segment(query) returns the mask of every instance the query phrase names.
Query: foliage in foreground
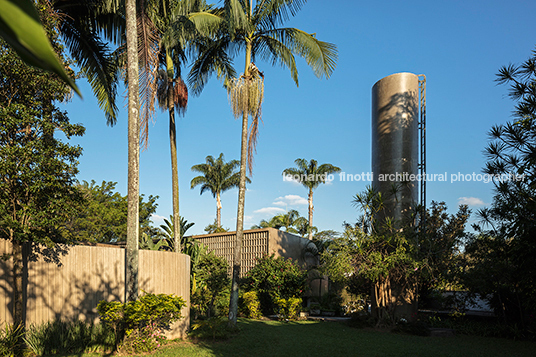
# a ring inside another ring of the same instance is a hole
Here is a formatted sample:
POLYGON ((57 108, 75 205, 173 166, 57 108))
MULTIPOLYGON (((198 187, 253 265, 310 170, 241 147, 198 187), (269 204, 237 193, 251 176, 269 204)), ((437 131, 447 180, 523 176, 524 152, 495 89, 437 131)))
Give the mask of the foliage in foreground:
POLYGON ((489 297, 489 302, 503 323, 513 328, 518 328, 534 333, 536 329, 536 266, 533 261, 536 254, 536 184, 536 51, 533 55, 520 66, 512 65, 501 68, 497 78, 497 83, 510 85, 509 96, 515 101, 514 120, 505 124, 493 126, 489 133, 490 142, 484 151, 487 161, 483 171, 494 184, 494 196, 490 207, 479 211, 480 223, 474 226, 477 233, 466 246, 467 265, 464 283, 474 293, 489 297))
POLYGON ((7 322, 1 330, 0 328, 0 356, 12 356, 17 349, 20 344, 21 338, 23 335, 23 331, 21 327, 17 327, 12 324, 7 324, 7 322))
POLYGON ((32 352, 38 356, 72 353, 78 353, 100 351, 108 351, 112 349, 115 343, 115 336, 111 331, 100 324, 94 324, 81 321, 64 322, 60 321, 54 321, 30 326, 25 333, 24 340, 27 346, 32 352))
POLYGON ((115 301, 102 301, 98 304, 97 309, 101 317, 101 321, 114 332, 118 349, 127 353, 138 352, 149 352, 160 346, 161 342, 165 339, 164 330, 168 329, 170 324, 178 320, 182 317, 181 310, 186 304, 182 298, 173 295, 159 294, 149 294, 147 293, 134 301, 123 303, 115 301))

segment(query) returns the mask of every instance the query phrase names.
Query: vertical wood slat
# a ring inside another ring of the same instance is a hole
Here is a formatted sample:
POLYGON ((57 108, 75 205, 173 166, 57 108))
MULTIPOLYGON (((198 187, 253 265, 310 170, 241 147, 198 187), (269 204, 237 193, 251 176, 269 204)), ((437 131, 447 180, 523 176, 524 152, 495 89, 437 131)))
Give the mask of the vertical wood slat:
MULTIPOLYGON (((28 291, 26 305, 27 325, 51 320, 58 318, 65 320, 81 319, 96 320, 96 306, 101 299, 122 301, 124 297, 124 286, 125 252, 123 248, 96 246, 68 246, 68 253, 60 258, 61 266, 45 261, 42 256, 28 263, 28 291)), ((190 262, 190 256, 171 252, 151 251, 140 251, 140 287, 148 292, 174 294, 189 302, 183 311, 184 318, 171 333, 173 338, 184 337, 189 326, 190 262)), ((11 280, 12 259, 0 262, 0 324, 4 322, 13 323, 11 308, 12 302, 11 280)), ((0 239, 0 255, 11 253, 11 242, 0 239)))

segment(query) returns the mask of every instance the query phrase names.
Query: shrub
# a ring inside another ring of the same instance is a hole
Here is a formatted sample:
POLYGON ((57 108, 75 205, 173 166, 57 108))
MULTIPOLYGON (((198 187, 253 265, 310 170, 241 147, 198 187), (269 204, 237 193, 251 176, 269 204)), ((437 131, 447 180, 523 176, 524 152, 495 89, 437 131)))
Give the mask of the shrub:
POLYGON ((302 299, 300 298, 292 297, 287 299, 278 299, 276 302, 277 309, 277 313, 279 320, 285 321, 292 320, 297 320, 299 316, 301 309, 302 299))
POLYGON ((257 292, 252 290, 247 292, 243 293, 240 301, 241 308, 241 312, 245 317, 249 318, 258 319, 262 316, 261 309, 261 305, 258 296, 257 292))
POLYGON ((125 352, 146 352, 151 351, 160 346, 161 342, 165 339, 164 330, 168 329, 170 324, 178 320, 182 317, 181 310, 185 305, 185 301, 180 297, 174 295, 158 294, 146 294, 137 300, 125 303, 102 301, 98 304, 97 309, 101 317, 101 321, 110 327, 115 333, 117 342, 122 341, 118 347, 125 352))
POLYGON ((87 323, 83 321, 54 321, 45 323, 38 325, 32 325, 27 328, 24 339, 29 349, 37 356, 74 353, 78 353, 111 350, 115 344, 114 334, 100 324, 87 323))
POLYGON ((295 262, 290 259, 287 260, 281 257, 275 258, 273 253, 271 256, 265 255, 261 258, 257 258, 257 264, 247 273, 242 285, 245 291, 256 291, 260 301, 263 314, 271 314, 277 311, 275 303, 278 299, 288 299, 294 297, 299 297, 307 288, 307 273, 295 262))

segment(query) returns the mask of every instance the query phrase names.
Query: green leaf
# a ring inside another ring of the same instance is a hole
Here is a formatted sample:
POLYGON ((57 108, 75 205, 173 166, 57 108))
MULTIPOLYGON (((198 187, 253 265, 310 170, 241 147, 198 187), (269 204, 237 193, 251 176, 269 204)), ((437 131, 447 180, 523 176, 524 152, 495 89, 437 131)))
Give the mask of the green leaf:
POLYGON ((67 74, 64 68, 58 59, 52 47, 40 22, 38 14, 31 0, 0 0, 0 35, 19 55, 25 62, 36 67, 53 72, 57 74, 81 96, 79 89, 74 82, 67 74))

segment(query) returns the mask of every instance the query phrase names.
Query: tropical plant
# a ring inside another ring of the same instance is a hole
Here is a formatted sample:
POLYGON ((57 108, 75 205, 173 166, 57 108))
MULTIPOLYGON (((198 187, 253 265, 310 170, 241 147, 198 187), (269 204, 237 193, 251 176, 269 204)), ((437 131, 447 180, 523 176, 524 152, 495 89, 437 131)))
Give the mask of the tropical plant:
MULTIPOLYGON (((175 232, 174 227, 174 220, 172 215, 170 215, 170 220, 164 219, 164 224, 159 227, 163 231, 165 239, 167 240, 168 247, 173 251, 175 251, 174 246, 175 241, 174 236, 175 232)), ((188 229, 190 229, 195 223, 191 222, 189 223, 184 217, 180 217, 180 222, 181 226, 180 231, 181 236, 180 239, 181 252, 187 251, 187 246, 189 246, 193 243, 191 239, 187 239, 184 235, 188 229)))
POLYGON ((313 235, 312 226, 313 228, 313 190, 317 188, 321 183, 325 183, 329 175, 340 171, 340 168, 329 164, 323 164, 319 166, 316 160, 313 159, 309 161, 300 158, 295 160, 296 168, 288 168, 283 171, 283 174, 291 177, 308 189, 309 217, 309 227, 312 229, 309 232, 309 239, 312 239, 313 235))
POLYGON ((282 23, 297 13, 306 2, 302 0, 278 0, 248 1, 230 0, 225 2, 223 8, 214 13, 194 14, 191 18, 198 28, 211 30, 216 39, 198 46, 201 52, 192 67, 191 75, 194 91, 201 91, 210 73, 216 73, 222 78, 222 68, 227 68, 233 56, 238 54, 237 49, 245 49, 245 63, 244 72, 237 78, 226 82, 232 110, 236 118, 242 117, 240 173, 236 237, 233 262, 233 279, 230 306, 229 322, 232 327, 236 326, 238 299, 238 281, 240 273, 241 248, 242 244, 246 185, 246 166, 248 161, 251 174, 256 140, 259 126, 264 90, 264 75, 253 62, 258 58, 269 61, 273 64, 278 63, 288 68, 294 81, 298 86, 298 74, 294 55, 302 56, 318 77, 329 77, 334 70, 337 57, 336 45, 320 41, 313 35, 295 28, 278 28, 282 23), (248 136, 248 117, 253 117, 248 136))
POLYGON ((108 125, 114 125, 117 120, 118 109, 116 103, 117 85, 119 72, 116 57, 112 52, 108 44, 103 39, 115 41, 125 32, 125 24, 118 12, 109 8, 106 0, 94 0, 90 1, 78 0, 56 0, 52 1, 39 1, 39 7, 45 7, 45 12, 56 19, 56 28, 71 57, 89 83, 98 102, 99 107, 104 111, 108 125))
POLYGON ((140 236, 139 249, 150 250, 156 251, 166 249, 166 248, 171 249, 167 240, 162 238, 158 238, 156 241, 146 233, 142 233, 140 236))
POLYGON ((81 354, 86 353, 111 351, 115 345, 115 334, 109 329, 105 328, 103 324, 77 320, 73 321, 67 321, 55 320, 45 322, 40 324, 30 325, 25 332, 24 341, 31 352, 37 356, 72 354, 81 354))
POLYGON ((286 232, 297 234, 302 235, 300 236, 306 235, 309 229, 307 219, 301 216, 297 210, 291 210, 286 213, 273 216, 269 221, 263 220, 257 225, 252 226, 251 229, 255 229, 264 228, 270 227, 278 229, 284 228, 286 232))
MULTIPOLYGON (((206 156, 206 163, 192 166, 191 170, 203 174, 195 177, 191 180, 191 189, 201 185, 200 194, 202 194, 207 191, 211 192, 213 196, 217 201, 217 206, 216 223, 218 228, 221 228, 221 194, 226 191, 239 186, 239 174, 237 171, 239 164, 238 160, 232 160, 226 163, 222 152, 216 160, 211 156, 206 156)), ((250 183, 251 182, 248 178, 246 182, 250 183)))
MULTIPOLYGON (((155 112, 155 102, 159 105, 162 110, 167 110, 169 115, 169 127, 172 179, 172 199, 174 223, 174 236, 177 240, 173 245, 177 251, 181 251, 179 239, 180 235, 179 186, 176 138, 176 113, 184 115, 188 101, 188 89, 182 78, 182 72, 181 68, 187 60, 187 50, 191 42, 198 40, 199 35, 194 24, 189 19, 189 14, 193 12, 202 12, 210 9, 204 1, 171 0, 167 1, 148 0, 140 2, 137 8, 138 36, 138 48, 140 68, 140 74, 141 122, 140 126, 141 142, 146 148, 148 144, 148 133, 149 123, 155 112)), ((124 62, 124 43, 117 51, 120 62, 124 62)), ((120 3, 114 3, 116 13, 121 11, 120 3)))

